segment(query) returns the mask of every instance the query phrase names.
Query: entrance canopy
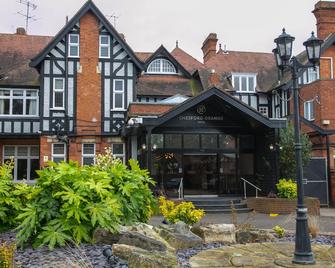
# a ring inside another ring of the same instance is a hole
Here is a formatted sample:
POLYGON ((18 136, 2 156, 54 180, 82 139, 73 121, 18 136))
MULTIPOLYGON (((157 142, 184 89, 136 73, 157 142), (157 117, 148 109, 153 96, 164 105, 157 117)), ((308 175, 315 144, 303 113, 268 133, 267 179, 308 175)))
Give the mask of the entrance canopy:
POLYGON ((248 128, 256 128, 259 126, 265 126, 271 128, 285 128, 287 123, 286 119, 270 119, 264 116, 256 110, 247 105, 236 98, 225 92, 214 87, 176 106, 169 111, 157 118, 144 118, 143 123, 144 126, 155 128, 164 126, 165 127, 183 127, 202 128, 207 127, 214 128, 218 127, 231 128, 239 127, 248 128))

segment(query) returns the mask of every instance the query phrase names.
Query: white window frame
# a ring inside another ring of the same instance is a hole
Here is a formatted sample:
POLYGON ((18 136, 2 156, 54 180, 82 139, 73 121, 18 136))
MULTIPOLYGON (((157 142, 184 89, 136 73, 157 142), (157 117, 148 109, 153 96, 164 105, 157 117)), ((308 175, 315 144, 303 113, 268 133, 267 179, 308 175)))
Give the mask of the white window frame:
POLYGON ((75 58, 79 58, 80 52, 80 38, 79 34, 69 34, 68 39, 68 57, 75 58), (78 48, 78 55, 71 55, 71 47, 73 47, 74 46, 78 48), (72 43, 71 40, 71 36, 77 36, 78 38, 78 43, 72 43))
POLYGON ((232 84, 235 89, 235 78, 238 77, 239 81, 239 90, 236 90, 237 93, 254 93, 256 92, 257 82, 257 74, 253 73, 232 73, 232 84), (246 84, 247 90, 242 90, 242 78, 246 78, 246 84), (253 89, 249 90, 249 78, 253 78, 253 81, 254 85, 253 89))
POLYGON ((125 143, 120 142, 118 143, 112 143, 111 148, 112 146, 112 153, 114 157, 118 158, 122 158, 122 162, 125 163, 125 159, 126 155, 125 150, 125 143), (118 144, 116 145, 122 144, 123 152, 123 154, 114 154, 114 144, 118 144))
POLYGON ((320 79, 320 71, 319 66, 316 66, 316 67, 315 71, 313 67, 310 67, 306 69, 298 79, 298 83, 301 84, 309 84, 320 79), (313 76, 316 72, 316 79, 312 79, 311 77, 313 73, 313 76))
POLYGON ((65 108, 65 79, 61 77, 54 77, 53 80, 53 108, 51 109, 60 110, 64 110, 65 108), (55 93, 57 92, 61 92, 63 96, 62 107, 55 107, 55 93), (54 82, 58 79, 58 80, 62 80, 63 86, 63 88, 61 89, 56 89, 55 87, 56 83, 54 82))
POLYGON ((113 82, 113 106, 112 110, 115 111, 124 111, 125 109, 125 81, 122 79, 114 79, 113 82), (118 94, 122 94, 122 107, 115 107, 115 102, 116 100, 115 95, 118 94), (115 85, 117 81, 121 81, 122 83, 122 90, 115 90, 115 85))
POLYGON ((0 94, 0 99, 5 100, 9 100, 9 114, 0 114, 1 117, 9 117, 7 116, 14 117, 12 116, 19 117, 35 117, 39 116, 39 94, 38 90, 34 89, 16 89, 0 88, 1 91, 9 91, 10 95, 8 96, 1 96, 0 94), (23 114, 13 114, 13 100, 14 100, 17 99, 23 100, 23 114), (35 100, 36 102, 36 114, 30 115, 31 114, 26 114, 26 110, 27 100, 35 100), (14 91, 21 91, 23 92, 23 96, 14 96, 14 91), (27 96, 27 91, 32 91, 36 92, 36 96, 27 96))
POLYGON ((18 182, 22 182, 22 180, 18 180, 17 175, 18 171, 17 169, 18 165, 17 160, 20 159, 26 159, 27 161, 27 177, 26 181, 29 182, 35 182, 35 180, 34 179, 30 179, 31 167, 31 161, 29 160, 40 160, 39 155, 37 156, 32 156, 31 153, 31 149, 33 148, 37 148, 39 152, 39 146, 37 145, 4 145, 3 147, 2 160, 3 165, 10 157, 14 157, 14 164, 13 177, 13 181, 18 182), (26 147, 28 151, 27 156, 18 156, 18 148, 20 147, 26 147), (14 147, 14 155, 12 156, 5 156, 5 153, 6 147, 14 147))
POLYGON ((94 143, 83 143, 82 146, 82 155, 81 164, 84 165, 84 158, 93 158, 93 164, 95 164, 96 150, 96 144, 94 143), (84 153, 84 146, 87 144, 93 144, 94 146, 94 153, 92 154, 88 154, 84 153))
POLYGON ((54 161, 54 158, 63 158, 63 161, 66 161, 66 144, 64 143, 52 143, 52 151, 51 160, 54 161), (57 144, 62 144, 64 146, 64 150, 63 154, 55 154, 54 151, 54 145, 56 145, 57 144))
POLYGON ((304 116, 307 120, 311 121, 315 120, 314 102, 314 100, 309 100, 304 102, 304 116), (313 114, 310 112, 313 111, 313 114))
POLYGON ((152 74, 176 74, 176 69, 174 65, 168 60, 163 58, 158 58, 160 59, 156 59, 152 61, 149 65, 147 69, 147 73, 152 74), (171 72, 169 72, 163 71, 163 64, 164 62, 168 62, 172 66, 174 70, 171 72), (159 61, 159 67, 160 65, 159 71, 150 71, 151 66, 157 62, 159 61))
POLYGON ((99 58, 110 58, 110 35, 99 35, 99 58), (102 47, 107 47, 108 49, 108 55, 106 56, 102 56, 101 53, 101 48, 104 48, 102 47), (108 39, 108 44, 102 44, 101 41, 102 37, 107 37, 108 39))
POLYGON ((268 107, 264 106, 259 106, 259 108, 258 109, 261 114, 267 117, 269 116, 269 111, 268 107))

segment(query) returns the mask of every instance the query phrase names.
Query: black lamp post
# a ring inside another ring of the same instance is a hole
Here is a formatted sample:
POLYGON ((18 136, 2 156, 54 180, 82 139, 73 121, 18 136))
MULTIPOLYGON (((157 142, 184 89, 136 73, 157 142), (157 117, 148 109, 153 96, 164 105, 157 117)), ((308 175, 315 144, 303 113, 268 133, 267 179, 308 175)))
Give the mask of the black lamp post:
POLYGON ((292 56, 292 46, 295 38, 286 33, 284 28, 282 34, 274 40, 277 46, 273 51, 275 56, 277 67, 282 71, 286 69, 291 71, 292 86, 294 105, 294 118, 295 140, 296 175, 297 176, 298 196, 296 223, 296 228, 295 249, 293 263, 304 264, 314 264, 315 262, 311 246, 308 229, 307 214, 307 209, 304 205, 303 172, 302 159, 302 147, 300 135, 300 128, 299 95, 298 77, 300 72, 304 69, 313 68, 319 64, 320 58, 322 40, 315 37, 313 31, 310 38, 303 43, 306 48, 307 55, 309 63, 305 64, 300 63, 296 57, 292 56))

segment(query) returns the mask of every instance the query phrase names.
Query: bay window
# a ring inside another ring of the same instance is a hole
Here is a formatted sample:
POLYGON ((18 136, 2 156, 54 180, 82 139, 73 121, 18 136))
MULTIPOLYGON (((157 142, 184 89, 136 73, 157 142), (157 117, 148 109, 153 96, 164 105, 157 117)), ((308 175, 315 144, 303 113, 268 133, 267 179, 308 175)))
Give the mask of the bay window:
POLYGON ((38 116, 38 90, 18 89, 0 89, 0 115, 28 116, 38 116))

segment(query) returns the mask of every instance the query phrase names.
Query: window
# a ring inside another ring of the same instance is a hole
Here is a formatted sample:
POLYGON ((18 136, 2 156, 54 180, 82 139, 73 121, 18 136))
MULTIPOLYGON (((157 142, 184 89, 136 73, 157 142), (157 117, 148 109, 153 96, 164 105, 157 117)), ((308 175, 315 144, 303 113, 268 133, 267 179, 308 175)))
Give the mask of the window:
POLYGON ((109 58, 110 56, 110 36, 108 35, 100 35, 99 38, 99 57, 102 58, 109 58))
POLYGON ((261 106, 260 108, 259 106, 259 111, 262 115, 267 116, 268 116, 268 107, 265 107, 261 106))
POLYGON ((64 109, 64 78, 54 78, 53 83, 53 108, 60 109, 64 109))
POLYGON ((233 74, 232 83, 233 81, 233 86, 237 92, 247 92, 245 93, 251 92, 255 92, 256 86, 256 74, 233 74))
POLYGON ((93 143, 84 143, 86 144, 82 144, 82 165, 93 165, 95 162, 95 144, 93 143))
POLYGON ((21 145, 17 146, 7 145, 3 147, 3 161, 4 163, 12 159, 14 160, 13 179, 17 181, 24 180, 33 181, 38 177, 36 172, 39 168, 39 146, 27 146, 21 145))
POLYGON ((148 67, 147 72, 148 73, 159 74, 157 73, 174 74, 176 73, 176 70, 173 64, 169 61, 165 59, 157 59, 153 61, 152 61, 148 67))
POLYGON ((125 147, 123 143, 116 143, 112 144, 112 151, 113 155, 115 158, 119 158, 124 164, 125 162, 125 150, 124 146, 125 147))
POLYGON ((69 47, 69 52, 68 50, 69 57, 79 57, 79 35, 77 34, 69 34, 69 41, 68 39, 69 47))
POLYGON ((38 91, 36 90, 9 89, 0 89, 0 115, 15 115, 34 116, 38 116, 38 91))
POLYGON ((113 91, 113 109, 116 110, 123 110, 124 108, 124 81, 122 80, 114 80, 113 91))
POLYGON ((52 161, 56 163, 67 160, 66 159, 66 147, 64 143, 56 143, 52 144, 52 161))
POLYGON ((302 76, 299 77, 299 84, 308 84, 319 79, 319 66, 314 67, 316 68, 312 67, 308 68, 307 70, 303 72, 302 76))
POLYGON ((308 101, 304 102, 304 116, 307 120, 311 121, 315 119, 314 116, 314 104, 313 100, 308 101))

